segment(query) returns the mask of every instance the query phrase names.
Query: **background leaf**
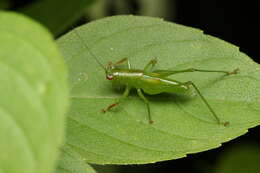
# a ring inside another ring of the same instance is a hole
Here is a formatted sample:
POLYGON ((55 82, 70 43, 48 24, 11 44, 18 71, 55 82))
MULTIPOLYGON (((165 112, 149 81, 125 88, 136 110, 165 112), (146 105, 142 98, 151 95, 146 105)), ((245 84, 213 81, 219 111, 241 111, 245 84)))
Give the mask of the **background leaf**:
POLYGON ((68 90, 66 78, 67 78, 67 72, 65 68, 64 63, 50 34, 41 26, 30 19, 18 14, 5 12, 0 12, 0 96, 0 172, 10 173, 14 172, 39 173, 43 172, 48 173, 53 169, 58 153, 58 148, 63 140, 64 120, 64 114, 67 104, 68 90))
POLYGON ((215 169, 215 173, 228 173, 233 172, 242 173, 246 172, 251 173, 258 173, 260 169, 259 161, 260 159, 260 150, 258 145, 248 143, 250 144, 241 144, 234 147, 222 153, 221 157, 218 159, 218 163, 215 169))
POLYGON ((89 165, 83 160, 85 159, 81 159, 80 160, 81 156, 75 153, 73 154, 75 155, 70 154, 63 150, 62 155, 61 153, 60 158, 56 172, 57 173, 96 173, 96 171, 89 165))
POLYGON ((169 15, 169 6, 171 7, 171 11, 173 11, 175 10, 174 5, 174 1, 169 5, 168 1, 166 0, 156 1, 158 0, 140 0, 139 2, 141 6, 140 10, 140 14, 144 15, 145 16, 163 17, 168 17, 169 15))
POLYGON ((0 3, 0 9, 5 9, 9 7, 10 2, 7 0, 1 0, 0 3))
POLYGON ((133 68, 143 69, 147 62, 156 57, 158 61, 157 69, 179 69, 192 68, 227 70, 229 71, 239 68, 241 73, 227 77, 221 74, 197 73, 188 73, 175 75, 171 77, 182 82, 193 80, 217 113, 221 120, 225 120, 231 123, 229 127, 219 126, 199 97, 194 94, 178 96, 173 94, 164 94, 153 96, 147 96, 150 101, 152 116, 154 124, 148 124, 146 107, 134 91, 120 106, 103 115, 100 110, 113 102, 122 95, 122 91, 113 89, 109 81, 105 80, 104 72, 73 32, 67 34, 57 41, 69 66, 70 94, 72 105, 68 114, 67 131, 67 146, 71 152, 77 152, 90 163, 109 163, 120 164, 147 163, 184 157, 186 154, 199 152, 218 147, 223 143, 246 133, 248 128, 254 127, 260 123, 259 110, 260 97, 259 78, 260 74, 259 65, 255 63, 247 56, 239 51, 238 47, 211 36, 204 34, 199 30, 164 21, 156 18, 129 16, 115 16, 96 21, 83 26, 78 31, 85 43, 104 65, 110 61, 114 62, 128 56, 133 68))
POLYGON ((95 0, 76 0, 72 1, 56 0, 55 1, 51 0, 42 0, 34 3, 20 10, 20 12, 25 13, 25 14, 30 16, 39 21, 47 27, 56 35, 60 34, 62 32, 70 26, 74 22, 81 17, 84 12, 84 10, 95 0))

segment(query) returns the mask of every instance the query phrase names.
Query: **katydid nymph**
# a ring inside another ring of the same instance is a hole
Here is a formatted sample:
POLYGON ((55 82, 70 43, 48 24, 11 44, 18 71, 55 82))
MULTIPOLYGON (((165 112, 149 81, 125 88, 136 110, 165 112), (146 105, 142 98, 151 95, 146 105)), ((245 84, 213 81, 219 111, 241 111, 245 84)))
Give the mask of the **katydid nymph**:
POLYGON ((86 49, 104 71, 107 79, 111 81, 115 84, 125 86, 123 95, 119 99, 102 110, 104 113, 115 107, 119 105, 122 99, 127 98, 131 89, 136 89, 139 97, 143 100, 146 105, 149 122, 151 124, 153 123, 150 106, 149 102, 144 93, 150 95, 154 95, 162 93, 169 93, 184 94, 188 91, 193 87, 198 95, 207 107, 215 119, 217 124, 223 125, 225 126, 229 125, 229 121, 221 121, 217 115, 204 96, 203 96, 198 88, 192 81, 182 82, 171 79, 169 76, 179 73, 195 72, 214 73, 223 73, 227 75, 235 74, 238 72, 238 68, 232 71, 212 70, 206 70, 202 69, 190 68, 175 71, 173 70, 153 70, 158 60, 154 59, 150 60, 144 67, 144 69, 133 69, 128 58, 124 58, 114 63, 110 62, 105 67, 98 59, 98 58, 83 41, 78 32, 75 28, 75 34, 83 44, 86 49), (126 68, 121 67, 125 64, 126 68))

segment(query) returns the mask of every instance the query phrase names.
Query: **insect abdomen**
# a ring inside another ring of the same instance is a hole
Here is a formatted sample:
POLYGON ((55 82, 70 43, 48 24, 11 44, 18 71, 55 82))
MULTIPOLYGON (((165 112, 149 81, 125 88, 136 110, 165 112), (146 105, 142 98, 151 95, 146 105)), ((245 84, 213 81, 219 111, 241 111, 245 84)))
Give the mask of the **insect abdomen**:
POLYGON ((142 79, 142 80, 144 84, 142 88, 145 93, 153 95, 153 94, 166 93, 182 93, 186 92, 189 88, 181 83, 168 78, 159 78, 151 76, 144 75, 142 79))
POLYGON ((146 74, 144 74, 140 71, 130 71, 124 72, 120 71, 119 73, 117 70, 116 79, 113 81, 123 85, 127 85, 131 87, 132 88, 138 88, 142 89, 145 93, 153 95, 165 92, 166 93, 183 93, 189 89, 186 85, 184 85, 181 83, 168 78, 160 78, 155 76, 151 76, 146 74))

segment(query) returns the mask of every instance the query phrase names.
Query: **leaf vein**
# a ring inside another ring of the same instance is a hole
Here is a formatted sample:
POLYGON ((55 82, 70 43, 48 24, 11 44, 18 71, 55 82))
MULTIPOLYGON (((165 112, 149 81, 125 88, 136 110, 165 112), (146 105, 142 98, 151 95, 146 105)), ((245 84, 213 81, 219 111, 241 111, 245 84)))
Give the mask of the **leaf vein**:
MULTIPOLYGON (((159 152, 169 152, 169 151, 156 150, 154 149, 147 148, 131 143, 128 142, 123 140, 110 135, 104 132, 98 130, 94 128, 89 126, 90 125, 84 124, 71 116, 68 116, 68 118, 69 118, 77 123, 82 126, 84 126, 88 128, 93 130, 94 131, 110 138, 113 140, 115 140, 127 145, 138 148, 148 151, 159 152)), ((174 151, 170 151, 171 152, 172 152, 174 151)))
MULTIPOLYGON (((36 165, 37 161, 38 161, 35 153, 33 150, 32 144, 29 139, 25 132, 24 127, 23 129, 21 125, 19 125, 19 124, 11 114, 10 112, 3 108, 3 106, 0 106, 1 113, 2 111, 10 121, 11 122, 13 122, 14 126, 19 133, 20 134, 22 135, 24 140, 27 145, 26 145, 31 156, 33 161, 34 161, 34 165, 35 165, 36 165)), ((36 166, 33 166, 35 167, 36 167, 36 166)))

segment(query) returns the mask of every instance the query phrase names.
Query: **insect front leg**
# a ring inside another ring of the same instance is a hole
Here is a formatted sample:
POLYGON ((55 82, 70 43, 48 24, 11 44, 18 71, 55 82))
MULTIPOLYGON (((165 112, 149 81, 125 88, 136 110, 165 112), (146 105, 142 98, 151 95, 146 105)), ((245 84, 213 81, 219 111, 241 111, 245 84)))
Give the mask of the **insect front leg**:
POLYGON ((122 97, 120 98, 115 102, 109 105, 107 108, 103 109, 102 110, 103 113, 105 113, 114 107, 118 106, 122 99, 126 98, 127 97, 128 97, 130 91, 130 87, 127 86, 125 89, 125 90, 122 97))
POLYGON ((157 62, 157 60, 155 59, 153 59, 150 61, 149 62, 144 68, 144 72, 152 72, 153 69, 157 62))
POLYGON ((113 64, 115 66, 121 65, 122 64, 127 63, 127 68, 130 69, 131 69, 131 67, 130 62, 128 58, 124 58, 120 60, 113 64))
POLYGON ((141 89, 137 89, 137 92, 139 96, 146 104, 148 113, 149 123, 152 124, 153 122, 153 120, 151 118, 150 109, 149 102, 143 94, 141 89))
POLYGON ((190 81, 187 82, 183 84, 187 86, 192 86, 196 91, 202 100, 206 105, 215 118, 218 124, 223 124, 221 125, 228 126, 229 124, 229 122, 221 122, 217 115, 210 105, 209 105, 207 101, 201 93, 200 91, 194 83, 190 81))

